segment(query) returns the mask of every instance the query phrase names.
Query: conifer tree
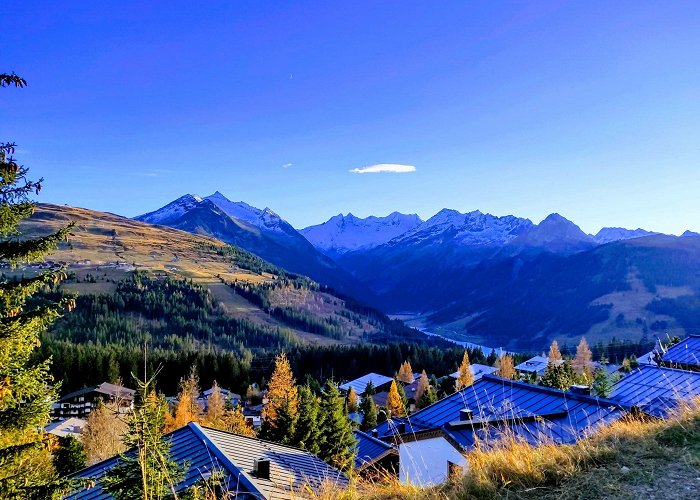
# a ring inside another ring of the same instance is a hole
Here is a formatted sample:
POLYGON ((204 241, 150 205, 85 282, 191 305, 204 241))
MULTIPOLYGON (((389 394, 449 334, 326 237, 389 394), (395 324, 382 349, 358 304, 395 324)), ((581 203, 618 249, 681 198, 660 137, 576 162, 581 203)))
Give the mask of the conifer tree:
POLYGON ((357 394, 351 386, 347 393, 345 402, 346 410, 348 414, 358 412, 358 399, 357 394))
POLYGON ((513 358, 509 354, 505 353, 498 358, 495 367, 497 368, 496 375, 503 378, 510 379, 514 379, 516 376, 516 372, 514 367, 513 358))
POLYGON ((190 422, 201 422, 201 409, 197 401, 200 395, 199 380, 196 370, 193 366, 187 379, 183 378, 180 383, 180 390, 174 416, 173 429, 166 429, 171 430, 187 425, 190 422))
MULTIPOLYGON (((38 430, 48 423, 51 403, 56 399, 57 392, 49 372, 49 361, 35 361, 33 356, 40 343, 40 336, 49 324, 59 316, 61 310, 72 307, 72 300, 65 300, 59 303, 45 302, 35 306, 27 306, 28 299, 45 286, 55 284, 64 278, 63 271, 52 271, 18 279, 0 278, 0 498, 29 497, 41 490, 46 495, 54 481, 47 441, 38 430)), ((40 192, 43 180, 33 181, 28 179, 28 169, 18 164, 14 157, 15 143, 0 142, 0 261, 3 266, 11 267, 40 260, 67 237, 72 224, 53 234, 37 238, 23 238, 18 231, 19 223, 31 215, 35 208, 29 197, 40 192)), ((0 87, 25 87, 27 81, 16 75, 0 74, 0 87)))
POLYGON ((392 417, 399 417, 405 415, 405 407, 403 402, 399 393, 398 386, 395 380, 392 380, 390 388, 388 393, 387 402, 387 407, 392 417))
POLYGON ((295 436, 292 444, 308 451, 314 454, 318 454, 321 448, 321 436, 322 418, 318 398, 309 386, 307 385, 299 388, 299 415, 296 423, 295 432, 295 436))
POLYGON ((572 362, 572 366, 577 375, 582 376, 585 382, 589 384, 593 373, 592 353, 584 337, 582 337, 580 342, 577 347, 575 358, 572 362))
POLYGON ((363 396, 372 396, 376 394, 376 390, 372 382, 371 381, 367 383, 367 384, 364 391, 363 396))
POLYGON ((606 369, 604 368, 600 368, 595 371, 594 376, 592 384, 592 388, 595 394, 602 398, 608 398, 612 392, 613 384, 611 379, 606 369))
POLYGON ((409 361, 407 359, 400 367, 396 379, 405 384, 409 384, 413 382, 414 378, 412 368, 409 361))
POLYGON ((118 463, 106 472, 100 480, 105 492, 112 495, 116 500, 156 500, 175 495, 175 486, 184 477, 184 469, 170 458, 170 442, 162 437, 165 429, 164 408, 165 400, 158 397, 152 389, 154 378, 144 381, 139 381, 133 409, 128 418, 128 429, 124 441, 130 451, 120 455, 118 463))
POLYGON ((68 435, 63 437, 58 437, 58 447, 54 454, 53 459, 54 465, 59 476, 65 477, 78 471, 86 466, 86 456, 84 448, 81 442, 73 436, 68 435))
POLYGON ((463 358, 458 370, 458 378, 456 382, 456 390, 460 390, 461 388, 470 386, 474 383, 474 378, 473 374, 471 370, 470 363, 467 351, 465 349, 464 353, 463 358))
POLYGON ((415 394, 415 401, 417 406, 422 397, 425 392, 430 386, 429 380, 426 372, 423 370, 416 389, 415 394))
POLYGON ((295 380, 288 360, 284 352, 276 356, 275 369, 268 385, 268 400, 263 408, 260 434, 263 439, 278 442, 283 442, 289 439, 294 433, 293 429, 298 415, 299 398, 295 380))
POLYGON ((417 404, 418 408, 424 408, 436 402, 438 398, 437 397, 437 392, 433 386, 429 386, 427 390, 423 393, 420 399, 417 404))
POLYGON ((567 360, 562 363, 558 363, 550 362, 540 380, 540 385, 567 391, 577 381, 577 377, 571 365, 571 361, 567 360))
POLYGON ((561 353, 559 349, 558 342, 554 339, 551 344, 550 349, 548 355, 548 360, 549 362, 562 360, 563 359, 561 353))
POLYGON ((360 409, 362 417, 360 428, 363 431, 367 431, 377 426, 377 407, 371 395, 367 394, 367 390, 365 393, 360 404, 360 409))
POLYGON ((324 393, 321 403, 321 413, 323 417, 323 424, 321 432, 321 446, 319 457, 331 465, 345 472, 351 471, 354 465, 355 447, 356 443, 351 424, 344 411, 344 402, 342 396, 335 383, 329 380, 324 387, 324 393))

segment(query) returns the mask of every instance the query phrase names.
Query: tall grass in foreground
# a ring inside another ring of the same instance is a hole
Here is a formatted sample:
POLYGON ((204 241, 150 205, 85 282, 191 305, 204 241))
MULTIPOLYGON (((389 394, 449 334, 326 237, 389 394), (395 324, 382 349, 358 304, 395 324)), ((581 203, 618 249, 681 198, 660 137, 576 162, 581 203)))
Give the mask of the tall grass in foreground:
MULTIPOLYGON (((340 491, 329 488, 314 497, 320 500, 341 499, 351 500, 364 499, 385 500, 503 498, 632 498, 646 487, 653 489, 669 467, 686 468, 697 475, 700 471, 700 399, 679 410, 665 421, 629 417, 602 428, 573 445, 545 444, 535 447, 509 434, 496 443, 479 446, 467 455, 469 466, 464 475, 454 478, 439 486, 423 488, 400 483, 396 478, 385 476, 369 480, 356 480, 348 490, 340 491)), ((664 498, 675 498, 680 492, 669 490, 664 498)))

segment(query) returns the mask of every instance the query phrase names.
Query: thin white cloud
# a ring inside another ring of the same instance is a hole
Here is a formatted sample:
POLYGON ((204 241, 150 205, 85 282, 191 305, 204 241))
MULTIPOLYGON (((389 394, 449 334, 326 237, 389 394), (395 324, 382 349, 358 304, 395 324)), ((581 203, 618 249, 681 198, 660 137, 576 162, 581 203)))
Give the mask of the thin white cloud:
POLYGON ((352 169, 348 172, 359 174, 370 173, 408 173, 416 171, 416 167, 411 165, 393 164, 379 164, 358 168, 352 169))
POLYGON ((282 168, 286 168, 285 169, 290 167, 293 166, 293 163, 284 163, 286 164, 282 164, 282 168))

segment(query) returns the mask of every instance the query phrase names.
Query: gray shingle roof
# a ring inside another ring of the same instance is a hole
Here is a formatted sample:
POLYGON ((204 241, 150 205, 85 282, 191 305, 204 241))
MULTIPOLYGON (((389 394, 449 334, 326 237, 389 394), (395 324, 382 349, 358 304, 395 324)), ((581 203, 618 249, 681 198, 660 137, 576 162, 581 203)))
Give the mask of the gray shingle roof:
POLYGON ((391 439, 399 434, 411 438, 414 433, 424 431, 441 431, 466 450, 474 444, 475 436, 485 433, 493 437, 505 428, 534 445, 548 440, 558 443, 571 443, 584 436, 595 427, 615 420, 624 414, 626 407, 613 401, 485 375, 477 382, 405 418, 382 423, 376 427, 380 439, 391 439), (468 420, 460 420, 460 410, 471 409, 474 415, 468 420))
POLYGON ((697 372, 653 366, 644 365, 634 370, 615 384, 611 398, 627 405, 637 406, 644 412, 657 417, 664 417, 671 411, 679 406, 681 402, 688 402, 692 399, 700 396, 700 372, 697 372))
POLYGON ((680 365, 686 365, 695 368, 700 368, 700 336, 696 335, 690 335, 679 343, 671 347, 663 354, 662 359, 665 362, 680 365))
POLYGON ((358 395, 364 394, 367 384, 371 381, 375 388, 376 389, 382 386, 390 383, 393 379, 390 377, 375 373, 370 373, 351 381, 349 381, 339 386, 339 389, 346 392, 352 387, 358 395))
MULTIPOLYGON (((237 493, 237 499, 287 499, 293 496, 308 497, 307 487, 317 492, 322 482, 329 481, 341 486, 347 486, 347 477, 312 454, 295 448, 205 427, 191 423, 163 437, 171 441, 171 459, 182 465, 188 465, 185 477, 176 487, 176 491, 182 491, 216 471, 223 473, 228 491, 237 493), (255 459, 266 459, 270 461, 270 479, 258 478, 253 472, 253 464, 255 459)), ((76 477, 97 479, 96 486, 90 489, 81 489, 66 497, 70 499, 91 500, 105 500, 110 498, 100 487, 99 478, 118 462, 116 456, 76 473, 76 477)))

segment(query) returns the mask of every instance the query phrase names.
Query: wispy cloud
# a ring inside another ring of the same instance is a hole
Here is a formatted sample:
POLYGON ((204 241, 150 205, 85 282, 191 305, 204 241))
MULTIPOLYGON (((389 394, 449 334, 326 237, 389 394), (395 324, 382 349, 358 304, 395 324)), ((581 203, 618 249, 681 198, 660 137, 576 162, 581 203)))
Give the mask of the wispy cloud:
POLYGON ((156 168, 151 170, 139 172, 133 172, 132 175, 139 177, 158 177, 162 175, 171 173, 173 172, 169 169, 156 168))
POLYGON ((282 168, 286 168, 285 169, 290 167, 293 166, 293 163, 284 163, 286 164, 282 164, 282 168))
POLYGON ((411 165, 393 164, 379 164, 358 168, 352 169, 348 172, 359 174, 370 173, 408 173, 416 171, 416 167, 411 165))

